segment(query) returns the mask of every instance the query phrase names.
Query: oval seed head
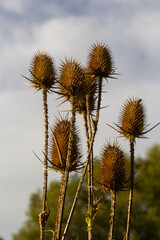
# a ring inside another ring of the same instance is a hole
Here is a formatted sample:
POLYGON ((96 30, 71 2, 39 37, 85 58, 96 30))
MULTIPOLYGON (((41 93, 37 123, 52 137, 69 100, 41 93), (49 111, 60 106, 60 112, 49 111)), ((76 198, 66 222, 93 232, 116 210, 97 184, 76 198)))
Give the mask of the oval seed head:
POLYGON ((107 45, 100 43, 96 43, 98 44, 93 44, 90 51, 88 58, 88 67, 90 70, 91 74, 92 74, 97 77, 102 77, 106 78, 110 77, 113 72, 114 68, 113 67, 113 61, 111 53, 110 48, 106 46, 107 45))
MULTIPOLYGON (((57 119, 55 124, 52 128, 51 142, 50 145, 50 157, 51 161, 53 164, 53 169, 54 169, 63 173, 65 170, 68 150, 68 146, 70 133, 70 125, 71 127, 70 121, 66 118, 62 119, 61 117, 61 119, 57 119)), ((80 142, 79 133, 75 127, 73 133, 73 138, 71 154, 70 165, 70 172, 73 171, 77 170, 78 166, 78 162, 80 158, 80 142)))
POLYGON ((88 103, 88 107, 90 115, 91 113, 95 107, 96 96, 95 96, 97 88, 97 85, 95 77, 92 76, 94 75, 90 75, 89 70, 85 68, 84 70, 85 76, 83 84, 83 91, 80 92, 80 95, 75 98, 75 106, 77 113, 82 114, 82 113, 86 113, 87 109, 87 101, 88 103))
POLYGON ((52 58, 46 53, 44 52, 40 52, 38 51, 34 56, 32 60, 30 70, 31 76, 31 80, 30 80, 35 88, 38 90, 44 90, 49 91, 52 89, 55 82, 55 72, 52 58))
POLYGON ((136 98, 133 97, 128 99, 123 106, 120 116, 119 121, 119 125, 121 134, 128 139, 132 140, 130 141, 135 141, 135 138, 141 137, 143 134, 144 129, 145 127, 146 117, 144 107, 142 101, 142 99, 136 98))
POLYGON ((117 192, 122 190, 126 182, 125 169, 125 156, 124 152, 120 149, 120 147, 114 144, 113 145, 107 144, 104 148, 102 152, 101 159, 101 165, 100 170, 101 178, 101 182, 104 187, 108 191, 112 190, 117 192))
POLYGON ((83 90, 84 73, 83 69, 80 64, 80 63, 75 60, 71 58, 72 59, 65 59, 65 62, 62 62, 62 63, 60 67, 59 88, 61 93, 68 101, 71 97, 80 95, 83 90))

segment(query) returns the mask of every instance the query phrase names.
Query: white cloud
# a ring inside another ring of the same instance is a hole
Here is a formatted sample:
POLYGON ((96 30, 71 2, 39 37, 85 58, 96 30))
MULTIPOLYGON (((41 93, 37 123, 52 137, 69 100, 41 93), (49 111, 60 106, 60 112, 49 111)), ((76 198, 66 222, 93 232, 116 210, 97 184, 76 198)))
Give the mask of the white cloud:
POLYGON ((139 9, 133 13, 129 19, 125 11, 118 15, 111 14, 99 16, 99 19, 97 16, 72 16, 61 18, 53 18, 41 23, 32 24, 31 26, 18 24, 12 26, 11 33, 11 37, 3 40, 1 50, 1 57, 0 61, 1 65, 1 79, 9 86, 14 82, 16 87, 18 85, 15 81, 18 77, 20 82, 20 74, 26 75, 29 67, 30 60, 35 52, 39 49, 48 51, 54 58, 57 64, 59 64, 59 60, 64 58, 64 56, 72 56, 77 58, 85 64, 90 45, 97 41, 103 41, 107 43, 111 46, 116 65, 118 72, 123 73, 124 77, 131 73, 130 77, 135 79, 139 77, 143 78, 143 71, 145 80, 150 78, 150 73, 154 70, 154 79, 158 79, 158 70, 159 48, 160 33, 158 24, 160 19, 159 15, 157 13, 145 11, 145 9, 139 9), (150 60, 157 60, 150 66, 150 60), (139 64, 139 60, 141 61, 141 65, 139 64), (149 72, 143 70, 147 69, 149 72))
POLYGON ((158 11, 156 12, 149 12, 145 13, 139 12, 135 15, 130 27, 128 30, 129 37, 131 37, 135 43, 135 45, 139 45, 137 46, 147 53, 152 56, 153 55, 157 57, 158 56, 159 58, 160 52, 159 44, 160 42, 160 27, 159 29, 160 15, 158 11))
MULTIPOLYGON (((127 20, 125 16, 117 19, 110 15, 105 19, 103 18, 97 19, 97 17, 73 17, 52 19, 43 23, 43 24, 34 26, 32 31, 34 35, 32 45, 30 42, 33 51, 40 49, 45 49, 50 52, 56 60, 57 63, 66 56, 72 56, 77 58, 84 63, 86 63, 88 52, 91 45, 97 41, 102 41, 108 43, 113 51, 113 55, 115 58, 116 66, 124 73, 128 74, 129 70, 134 73, 134 78, 136 78, 136 70, 137 72, 137 77, 139 72, 146 68, 145 64, 149 64, 150 59, 153 59, 158 62, 159 54, 159 48, 158 48, 160 37, 160 33, 158 24, 160 20, 159 15, 150 14, 150 15, 143 13, 142 16, 139 14, 135 14, 131 19, 127 20), (141 62, 141 70, 138 62, 138 58, 141 62), (141 58, 144 53, 143 60, 141 58)), ((152 65, 150 71, 154 70, 154 65, 152 65)), ((145 79, 148 77, 144 74, 145 79)))
POLYGON ((6 1, 1 1, 0 3, 0 7, 8 11, 14 12, 18 14, 21 14, 23 12, 25 4, 25 1, 21 0, 4 0, 6 1))
POLYGON ((51 21, 46 22, 40 26, 37 25, 35 29, 34 30, 35 35, 34 36, 35 40, 34 45, 35 48, 46 48, 56 54, 54 55, 56 56, 60 56, 60 57, 69 55, 81 57, 84 59, 86 45, 88 48, 94 39, 95 42, 99 37, 100 39, 98 32, 99 32, 98 28, 98 24, 95 18, 81 17, 70 17, 68 18, 60 18, 49 20, 51 21), (95 29, 97 29, 95 34, 94 28, 95 29))

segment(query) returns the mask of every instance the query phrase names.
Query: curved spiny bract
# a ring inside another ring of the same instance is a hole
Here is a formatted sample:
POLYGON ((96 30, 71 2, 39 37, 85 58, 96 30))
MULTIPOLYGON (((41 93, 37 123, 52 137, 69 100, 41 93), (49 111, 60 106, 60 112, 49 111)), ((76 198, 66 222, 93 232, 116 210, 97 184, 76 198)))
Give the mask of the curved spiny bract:
POLYGON ((88 67, 90 70, 91 74, 95 76, 96 77, 102 77, 107 78, 111 76, 114 70, 113 64, 114 65, 112 56, 110 48, 105 44, 101 43, 96 43, 98 44, 93 44, 90 51, 88 58, 88 67))
MULTIPOLYGON (((69 120, 66 118, 60 118, 62 119, 58 119, 52 129, 51 141, 50 146, 50 159, 53 164, 52 166, 56 171, 60 171, 63 174, 66 168, 66 162, 68 150, 68 146, 70 134, 70 128, 71 124, 69 120)), ((70 163, 70 167, 69 172, 77 170, 79 166, 80 152, 80 142, 79 133, 75 127, 73 131, 73 139, 72 146, 70 163)))
POLYGON ((65 58, 65 62, 62 62, 60 68, 59 85, 58 87, 60 91, 60 94, 66 98, 66 100, 69 100, 75 96, 77 97, 81 95, 84 90, 84 72, 79 62, 71 58, 69 59, 65 58))
POLYGON ((89 113, 94 112, 92 111, 96 108, 95 107, 96 96, 95 96, 97 88, 96 78, 91 75, 88 70, 85 67, 84 72, 83 89, 77 97, 75 95, 75 108, 77 113, 82 114, 87 112, 87 105, 88 103, 88 107, 89 113))
POLYGON ((125 103, 121 111, 119 122, 120 133, 129 140, 134 141, 136 137, 137 138, 142 136, 145 128, 146 117, 145 114, 144 105, 143 107, 142 99, 136 98, 132 97, 134 98, 129 98, 125 103))
POLYGON ((113 144, 113 145, 108 144, 107 146, 106 144, 102 152, 101 159, 101 165, 100 169, 101 179, 101 183, 106 190, 109 191, 113 191, 117 192, 122 190, 126 182, 125 169, 125 155, 118 145, 113 144))
POLYGON ((52 89, 55 82, 55 73, 53 61, 52 59, 47 53, 38 51, 34 56, 32 60, 30 68, 31 78, 30 80, 33 85, 33 87, 37 89, 38 90, 49 91, 52 89))

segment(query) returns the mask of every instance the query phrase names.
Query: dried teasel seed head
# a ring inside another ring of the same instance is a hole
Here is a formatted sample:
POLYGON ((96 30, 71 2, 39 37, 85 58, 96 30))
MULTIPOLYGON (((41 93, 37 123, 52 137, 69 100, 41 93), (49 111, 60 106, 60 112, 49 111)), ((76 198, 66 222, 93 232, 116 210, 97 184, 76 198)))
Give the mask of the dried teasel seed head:
MULTIPOLYGON (((69 141, 70 131, 71 124, 67 117, 65 118, 60 117, 62 118, 57 118, 55 123, 53 127, 52 126, 52 131, 50 145, 49 149, 50 155, 50 160, 53 164, 52 168, 63 173, 64 173, 66 167, 66 163, 68 150, 68 145, 69 141)), ((73 138, 71 154, 70 165, 70 172, 73 171, 77 170, 79 166, 80 152, 80 142, 79 133, 75 126, 73 133, 73 138)))
POLYGON ((114 145, 106 144, 102 152, 101 159, 100 173, 101 175, 101 182, 104 188, 106 188, 107 191, 115 191, 117 192, 122 190, 126 182, 125 169, 125 154, 117 144, 112 144, 114 145))
POLYGON ((111 76, 114 70, 113 64, 114 65, 112 56, 111 51, 109 47, 102 43, 96 43, 98 44, 93 44, 90 51, 88 58, 88 67, 90 70, 91 74, 92 74, 97 77, 102 77, 107 78, 111 76))
POLYGON ((60 70, 59 85, 59 89, 62 95, 68 100, 74 96, 77 96, 81 94, 83 90, 84 72, 79 62, 71 58, 69 59, 65 58, 65 61, 61 63, 60 70))
POLYGON ((34 56, 32 60, 30 69, 31 77, 30 81, 32 82, 33 86, 34 87, 38 90, 44 90, 49 91, 52 89, 55 82, 55 72, 52 58, 47 54, 48 53, 38 51, 34 56))
POLYGON ((95 96, 97 88, 97 83, 95 77, 89 73, 89 71, 86 67, 84 70, 85 76, 83 84, 83 89, 77 97, 75 97, 75 106, 77 113, 82 114, 82 113, 86 113, 87 109, 87 103, 88 105, 89 113, 91 113, 95 108, 95 106, 96 96, 95 96))
POLYGON ((145 127, 146 117, 144 107, 142 101, 142 99, 132 97, 127 100, 123 106, 123 107, 120 114, 119 122, 119 126, 121 134, 128 139, 132 140, 130 141, 135 141, 135 138, 141 137, 143 134, 145 127))

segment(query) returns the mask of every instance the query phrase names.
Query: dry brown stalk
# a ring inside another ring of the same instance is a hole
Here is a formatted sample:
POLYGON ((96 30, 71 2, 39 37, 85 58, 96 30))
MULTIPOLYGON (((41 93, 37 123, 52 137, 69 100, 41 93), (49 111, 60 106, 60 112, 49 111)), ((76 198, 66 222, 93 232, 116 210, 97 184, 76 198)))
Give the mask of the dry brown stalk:
POLYGON ((116 193, 115 191, 111 191, 111 203, 110 218, 110 228, 109 233, 108 240, 113 240, 114 238, 114 233, 115 221, 115 217, 116 201, 116 193))
POLYGON ((125 155, 124 153, 117 144, 112 144, 114 145, 106 144, 102 152, 101 163, 101 174, 100 172, 101 178, 101 183, 103 187, 105 190, 110 192, 111 196, 111 200, 110 225, 110 229, 109 233, 108 240, 113 240, 114 238, 114 227, 115 219, 116 199, 116 194, 120 191, 122 191, 126 182, 125 169, 125 155))
POLYGON ((69 122, 68 117, 62 118, 62 116, 59 120, 57 117, 55 124, 51 130, 52 134, 51 138, 50 151, 50 161, 51 165, 50 168, 52 168, 56 170, 61 172, 62 176, 61 178, 60 191, 57 209, 57 213, 55 227, 55 240, 56 238, 57 240, 60 229, 59 231, 59 225, 61 228, 61 222, 60 224, 61 219, 63 216, 63 208, 60 212, 60 207, 64 208, 63 207, 63 201, 65 201, 64 192, 64 188, 67 188, 67 184, 65 187, 66 182, 65 178, 65 174, 67 167, 68 148, 69 149, 71 149, 71 152, 69 166, 68 171, 70 172, 78 169, 79 167, 79 160, 81 156, 80 155, 79 147, 80 143, 77 128, 76 130, 75 125, 72 130, 72 145, 73 146, 69 147, 70 136, 72 125, 72 120, 70 121, 69 122))
POLYGON ((71 124, 69 140, 68 145, 68 149, 66 163, 66 167, 64 173, 64 181, 62 185, 61 195, 60 198, 61 198, 59 207, 58 212, 58 220, 57 225, 55 231, 55 239, 58 240, 59 240, 61 235, 61 231, 63 216, 66 193, 68 184, 69 175, 70 165, 71 154, 72 152, 73 135, 73 131, 75 123, 75 113, 74 102, 72 106, 72 111, 71 124))
POLYGON ((80 179, 79 184, 77 188, 77 189, 73 203, 71 209, 68 219, 66 224, 65 229, 63 233, 62 240, 64 240, 68 230, 74 210, 79 196, 84 179, 88 166, 91 152, 93 147, 93 144, 96 132, 95 133, 95 129, 94 128, 92 138, 90 142, 89 152, 88 153, 86 162, 85 166, 83 170, 83 172, 80 179))
MULTIPOLYGON (((102 43, 98 43, 92 45, 88 58, 88 68, 90 72, 90 74, 97 78, 98 86, 98 97, 96 113, 96 117, 94 123, 94 127, 96 132, 97 131, 100 109, 101 105, 102 87, 102 80, 103 78, 107 78, 111 76, 113 72, 113 63, 110 49, 104 44, 102 43)), ((92 211, 93 211, 93 184, 93 154, 91 154, 91 158, 88 167, 88 213, 92 211)), ((88 233, 88 240, 92 240, 92 228, 89 228, 88 233)), ((90 122, 89 119, 88 117, 88 122, 90 122)), ((90 133, 91 135, 91 130, 90 133)))
POLYGON ((147 126, 145 122, 146 122, 146 117, 143 104, 141 99, 132 97, 127 100, 123 106, 122 110, 120 115, 119 124, 114 124, 119 128, 117 129, 113 128, 120 133, 120 135, 124 137, 130 141, 130 175, 131 183, 129 196, 128 213, 127 223, 126 234, 124 238, 125 240, 129 240, 130 236, 131 229, 132 209, 133 201, 134 181, 134 147, 136 139, 137 138, 143 138, 146 133, 147 133, 157 126, 159 123, 152 128, 146 131, 145 130, 147 126))
POLYGON ((34 56, 31 63, 30 71, 31 77, 30 79, 25 77, 25 78, 31 82, 31 85, 27 84, 28 85, 36 89, 36 92, 40 90, 42 91, 43 97, 44 120, 45 129, 44 138, 45 138, 44 142, 44 177, 43 190, 42 211, 39 215, 40 231, 40 239, 42 240, 44 239, 46 223, 49 215, 49 211, 47 208, 47 186, 48 176, 47 172, 48 164, 47 158, 48 160, 48 113, 47 96, 47 92, 50 92, 53 88, 53 86, 55 82, 55 72, 52 58, 46 53, 44 52, 37 52, 34 56))
POLYGON ((65 59, 65 62, 62 62, 60 69, 59 87, 60 93, 65 99, 70 101, 72 108, 71 126, 70 131, 68 146, 68 150, 67 154, 66 165, 64 173, 64 183, 62 187, 63 188, 61 194, 62 198, 61 203, 58 210, 58 222, 56 230, 55 228, 56 240, 59 240, 61 235, 61 231, 63 215, 66 193, 68 182, 70 166, 71 157, 73 140, 73 132, 75 125, 75 119, 76 109, 75 104, 76 100, 74 99, 78 99, 82 96, 81 92, 84 88, 83 79, 84 81, 84 72, 79 62, 71 58, 72 59, 65 59))
POLYGON ((47 190, 48 174, 47 170, 48 166, 48 160, 47 162, 48 152, 48 114, 47 97, 47 92, 45 91, 43 91, 43 97, 44 109, 44 113, 45 131, 45 136, 44 153, 44 175, 43 192, 42 209, 41 220, 41 235, 40 239, 42 240, 44 239, 44 235, 46 223, 49 216, 49 211, 45 211, 47 210, 47 190))
POLYGON ((134 182, 134 149, 135 139, 142 136, 144 131, 145 125, 145 117, 146 119, 143 103, 142 105, 142 100, 137 98, 131 98, 127 100, 122 109, 119 122, 120 122, 120 131, 122 135, 128 139, 129 139, 130 143, 130 172, 131 186, 129 196, 128 213, 127 226, 125 240, 129 240, 130 236, 131 223, 132 213, 133 198, 134 182))

